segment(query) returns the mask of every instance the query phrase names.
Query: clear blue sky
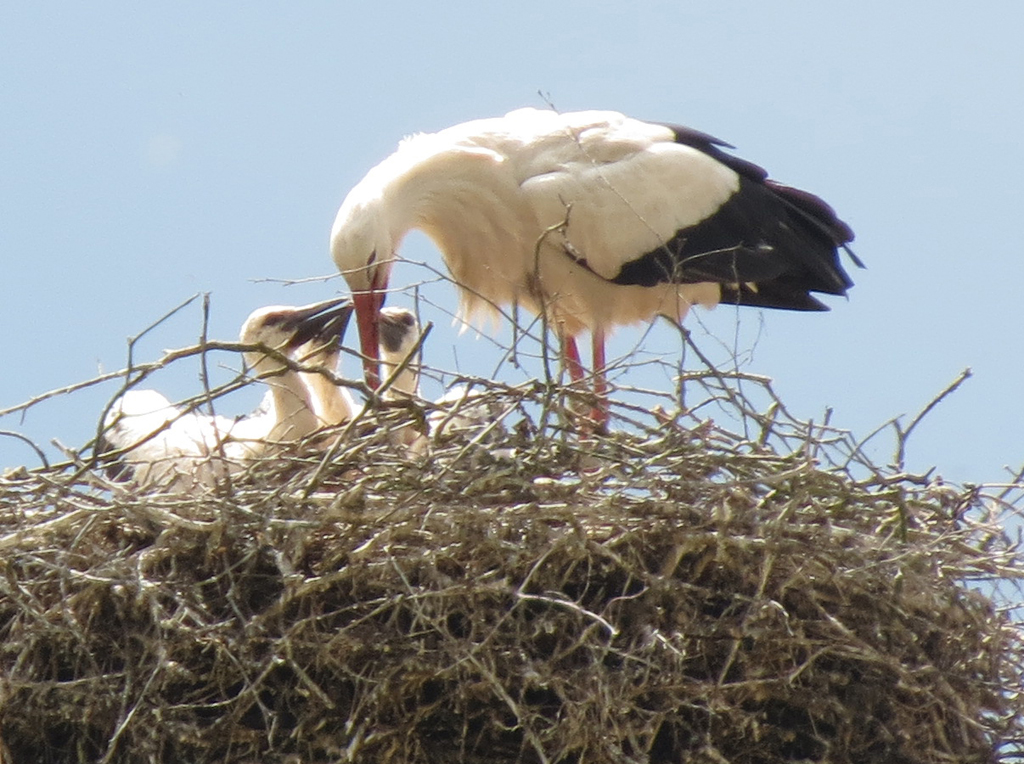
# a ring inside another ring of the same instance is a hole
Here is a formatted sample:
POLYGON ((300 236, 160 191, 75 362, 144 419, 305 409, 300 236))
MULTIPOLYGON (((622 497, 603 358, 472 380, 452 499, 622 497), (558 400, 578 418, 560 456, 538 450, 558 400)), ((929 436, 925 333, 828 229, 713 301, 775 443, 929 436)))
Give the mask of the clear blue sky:
MULTIPOLYGON (((915 413, 964 368, 972 366, 974 377, 928 419, 910 445, 910 466, 958 481, 996 481, 1024 461, 1021 334, 1024 273, 1020 236, 1024 108, 1024 4, 783 2, 472 2, 435 3, 211 3, 5 4, 0 12, 0 318, 5 346, 0 367, 0 408, 124 365, 127 338, 197 291, 212 294, 211 336, 232 340, 248 311, 263 304, 312 302, 345 290, 340 279, 290 288, 258 280, 333 274, 327 234, 344 193, 407 133, 431 130, 550 99, 558 109, 605 108, 696 127, 735 144, 739 155, 763 165, 778 179, 813 191, 832 203, 857 232, 856 251, 866 264, 848 301, 834 300, 831 314, 811 315, 720 309, 691 324, 702 346, 738 347, 748 371, 770 376, 795 414, 818 419, 831 406, 834 423, 864 435, 891 416, 915 413)), ((17 429, 42 445, 54 438, 74 447, 89 439, 113 384, 0 419, 0 429, 17 429)), ((428 351, 437 365, 471 370, 487 341, 455 336, 439 313, 428 351)), ((200 311, 192 306, 139 348, 142 359, 193 342, 199 333, 200 311)), ((195 369, 154 380, 173 398, 199 391, 195 369)), ((38 462, 24 443, 0 437, 0 466, 38 462)), ((425 238, 411 237, 404 252, 409 258, 441 262, 425 238)), ((431 301, 453 303, 453 288, 439 284, 423 289, 431 301)), ((626 377, 626 383, 669 388, 670 380, 626 377)), ((408 265, 395 273, 395 284, 420 278, 408 265)), ((238 400, 239 413, 260 398, 256 391, 238 400)), ((640 335, 629 329, 619 335, 620 350, 640 335)), ((872 454, 884 462, 889 442, 881 441, 872 454)))

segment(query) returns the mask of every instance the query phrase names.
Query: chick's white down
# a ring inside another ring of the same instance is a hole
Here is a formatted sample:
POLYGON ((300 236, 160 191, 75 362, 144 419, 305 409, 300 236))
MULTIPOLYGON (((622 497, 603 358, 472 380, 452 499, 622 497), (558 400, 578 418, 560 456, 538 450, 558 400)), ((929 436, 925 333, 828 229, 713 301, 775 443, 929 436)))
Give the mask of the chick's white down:
MULTIPOLYGON (((312 394, 303 376, 272 355, 252 350, 244 354, 247 367, 270 387, 265 403, 251 415, 236 419, 183 410, 155 390, 129 390, 114 402, 104 421, 104 437, 112 448, 126 451, 120 459, 131 468, 136 485, 183 493, 196 488, 211 488, 245 469, 253 460, 272 454, 313 433, 324 424, 315 411, 312 394)), ((241 327, 240 340, 245 345, 263 345, 291 356, 296 348, 311 342, 327 348, 338 343, 352 309, 348 300, 333 300, 304 307, 276 306, 255 310, 241 327)))

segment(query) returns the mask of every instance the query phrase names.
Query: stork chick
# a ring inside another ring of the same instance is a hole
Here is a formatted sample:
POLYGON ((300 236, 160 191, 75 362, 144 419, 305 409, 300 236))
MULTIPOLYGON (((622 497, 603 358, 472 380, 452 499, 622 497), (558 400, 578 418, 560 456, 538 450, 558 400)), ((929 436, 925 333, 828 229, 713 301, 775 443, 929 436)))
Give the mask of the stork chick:
MULTIPOLYGON (((197 488, 212 488, 243 469, 255 459, 267 455, 314 432, 319 426, 307 388, 300 375, 280 360, 258 350, 244 353, 246 364, 270 385, 269 403, 247 417, 236 420, 180 409, 156 390, 129 390, 115 401, 104 420, 104 438, 114 449, 126 451, 120 458, 131 467, 136 485, 173 492, 188 492, 197 488)), ((261 344, 287 354, 307 342, 337 342, 346 326, 353 308, 349 300, 333 300, 303 307, 273 306, 254 311, 243 325, 239 340, 246 345, 261 344)))

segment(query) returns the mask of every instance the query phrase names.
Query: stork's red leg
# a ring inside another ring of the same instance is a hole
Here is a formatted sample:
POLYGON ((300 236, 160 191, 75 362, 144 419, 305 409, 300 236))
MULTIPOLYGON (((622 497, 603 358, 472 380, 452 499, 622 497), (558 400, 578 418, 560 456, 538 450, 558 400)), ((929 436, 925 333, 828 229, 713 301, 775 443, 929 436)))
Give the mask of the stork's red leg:
POLYGON ((379 367, 379 313, 382 302, 382 296, 373 291, 353 293, 353 299, 359 332, 361 351, 363 359, 365 383, 372 389, 376 390, 380 385, 381 381, 379 367))
POLYGON ((592 417, 599 431, 606 427, 608 419, 608 410, 605 341, 605 334, 603 328, 595 328, 592 333, 592 347, 594 390, 596 402, 592 413, 592 417))
POLYGON ((572 384, 578 383, 583 380, 585 373, 580 357, 579 351, 574 336, 561 336, 563 359, 572 384))
MULTIPOLYGON (((594 364, 594 389, 596 402, 590 413, 589 417, 595 426, 595 430, 603 430, 606 425, 608 416, 607 405, 607 386, 605 378, 605 336, 603 330, 596 330, 592 335, 592 348, 594 364)), ((582 364, 577 344, 573 336, 562 336, 562 351, 564 362, 572 384, 577 385, 582 382, 586 374, 582 364)))

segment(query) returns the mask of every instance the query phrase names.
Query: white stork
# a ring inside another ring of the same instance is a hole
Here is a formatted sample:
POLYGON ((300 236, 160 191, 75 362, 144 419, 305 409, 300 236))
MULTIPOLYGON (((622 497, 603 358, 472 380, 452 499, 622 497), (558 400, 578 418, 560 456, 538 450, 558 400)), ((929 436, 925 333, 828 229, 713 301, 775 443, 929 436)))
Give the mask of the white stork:
POLYGON ((148 488, 158 487, 167 492, 188 492, 199 486, 211 487, 225 480, 228 474, 235 472, 229 459, 220 457, 220 447, 226 448, 227 435, 234 423, 231 419, 184 412, 155 389, 128 390, 115 401, 104 420, 104 433, 97 452, 104 454, 112 450, 129 449, 106 469, 111 478, 120 479, 129 474, 134 484, 148 488))
POLYGON ((442 396, 434 401, 435 408, 426 416, 427 430, 432 438, 443 440, 459 437, 468 440, 489 429, 495 439, 506 432, 503 422, 506 410, 499 400, 484 391, 465 384, 457 384, 448 388, 442 396))
MULTIPOLYGON (((396 375, 381 397, 386 401, 417 399, 419 395, 419 361, 409 356, 417 349, 419 338, 419 325, 413 313, 405 308, 389 307, 381 310, 379 319, 380 333, 379 355, 384 369, 385 378, 396 375)), ((338 427, 353 419, 357 410, 354 400, 345 388, 335 385, 322 374, 300 371, 299 375, 308 389, 311 408, 316 413, 320 427, 338 427)), ((337 371, 341 348, 336 344, 311 343, 302 346, 295 354, 297 359, 337 371)), ((407 445, 419 438, 419 433, 411 425, 400 427, 392 433, 394 441, 407 445)), ((263 408, 272 409, 274 404, 265 400, 263 408)), ((326 443, 333 442, 328 435, 326 443)))
MULTIPOLYGON (((347 389, 336 385, 325 375, 315 372, 300 372, 300 376, 307 388, 313 410, 321 426, 326 427, 336 426, 352 419, 355 415, 356 407, 355 401, 347 389)), ((294 351, 292 355, 296 361, 312 366, 319 366, 337 374, 341 353, 340 337, 331 337, 324 340, 313 340, 302 345, 294 351)), ((266 400, 272 396, 268 393, 266 400)))
POLYGON ((418 321, 412 312, 403 308, 390 307, 381 309, 379 317, 379 351, 384 370, 385 379, 395 373, 395 378, 384 397, 391 400, 414 399, 419 396, 419 385, 420 365, 417 358, 409 357, 416 350, 420 332, 418 321), (396 371, 404 364, 401 371, 396 371))
MULTIPOLYGON (((128 449, 121 459, 132 468, 136 484, 181 493, 197 487, 213 487, 244 468, 253 459, 272 453, 284 443, 297 441, 321 427, 302 373, 290 370, 284 363, 264 353, 251 351, 244 354, 247 366, 270 385, 268 399, 254 414, 237 420, 181 410, 156 390, 129 390, 116 400, 104 420, 104 438, 113 449, 128 449)), ((345 298, 302 307, 277 306, 262 308, 252 313, 241 328, 240 342, 251 345, 261 344, 288 354, 308 343, 336 343, 344 331, 352 311, 351 302, 345 298)))
POLYGON ((840 264, 838 250, 854 239, 852 231, 821 198, 769 179, 762 168, 722 151, 730 145, 690 128, 642 121, 609 110, 566 113, 529 108, 404 139, 396 152, 368 172, 341 204, 331 235, 332 255, 353 293, 367 382, 378 385, 378 317, 401 240, 412 228, 424 231, 437 245, 460 290, 460 318, 473 321, 511 303, 545 315, 561 337, 566 366, 574 381, 584 376, 574 337, 587 330, 592 334, 594 386, 600 402, 604 399, 605 334, 613 326, 652 321, 659 314, 680 321, 694 303, 712 307, 720 302, 795 310, 828 310, 811 292, 844 295, 852 283, 840 264))
MULTIPOLYGON (((387 401, 416 401, 419 397, 419 386, 420 366, 418 344, 420 337, 419 323, 411 311, 401 308, 388 307, 381 309, 379 317, 379 350, 384 379, 393 379, 381 397, 387 401)), ((421 449, 416 445, 426 441, 417 427, 412 424, 404 424, 389 430, 389 437, 392 443, 408 447, 413 454, 418 453, 421 449)))
MULTIPOLYGON (((382 396, 386 400, 418 399, 420 395, 419 387, 420 365, 417 359, 409 356, 416 351, 420 336, 420 328, 415 316, 411 311, 402 308, 386 307, 380 311, 380 339, 379 348, 384 380, 395 374, 395 379, 382 396), (404 364, 400 372, 395 372, 404 364)), ((426 435, 446 439, 458 436, 467 438, 485 429, 501 434, 505 431, 500 421, 506 412, 495 400, 487 400, 484 393, 464 384, 449 387, 443 396, 434 401, 426 418, 426 435)), ((404 427, 396 441, 409 446, 413 454, 421 455, 427 447, 427 439, 411 427, 404 427)))
MULTIPOLYGON (((385 377, 389 377, 416 348, 419 338, 419 325, 413 313, 405 308, 389 307, 381 310, 379 318, 380 336, 379 355, 385 371, 385 377)), ((355 417, 356 403, 347 390, 334 384, 322 374, 311 372, 299 372, 308 389, 312 407, 322 425, 330 427, 341 425, 355 417)), ((419 363, 411 358, 381 397, 385 400, 413 399, 419 395, 419 363)), ((311 342, 302 346, 295 354, 297 359, 337 371, 341 347, 335 342, 316 345, 311 342)))

